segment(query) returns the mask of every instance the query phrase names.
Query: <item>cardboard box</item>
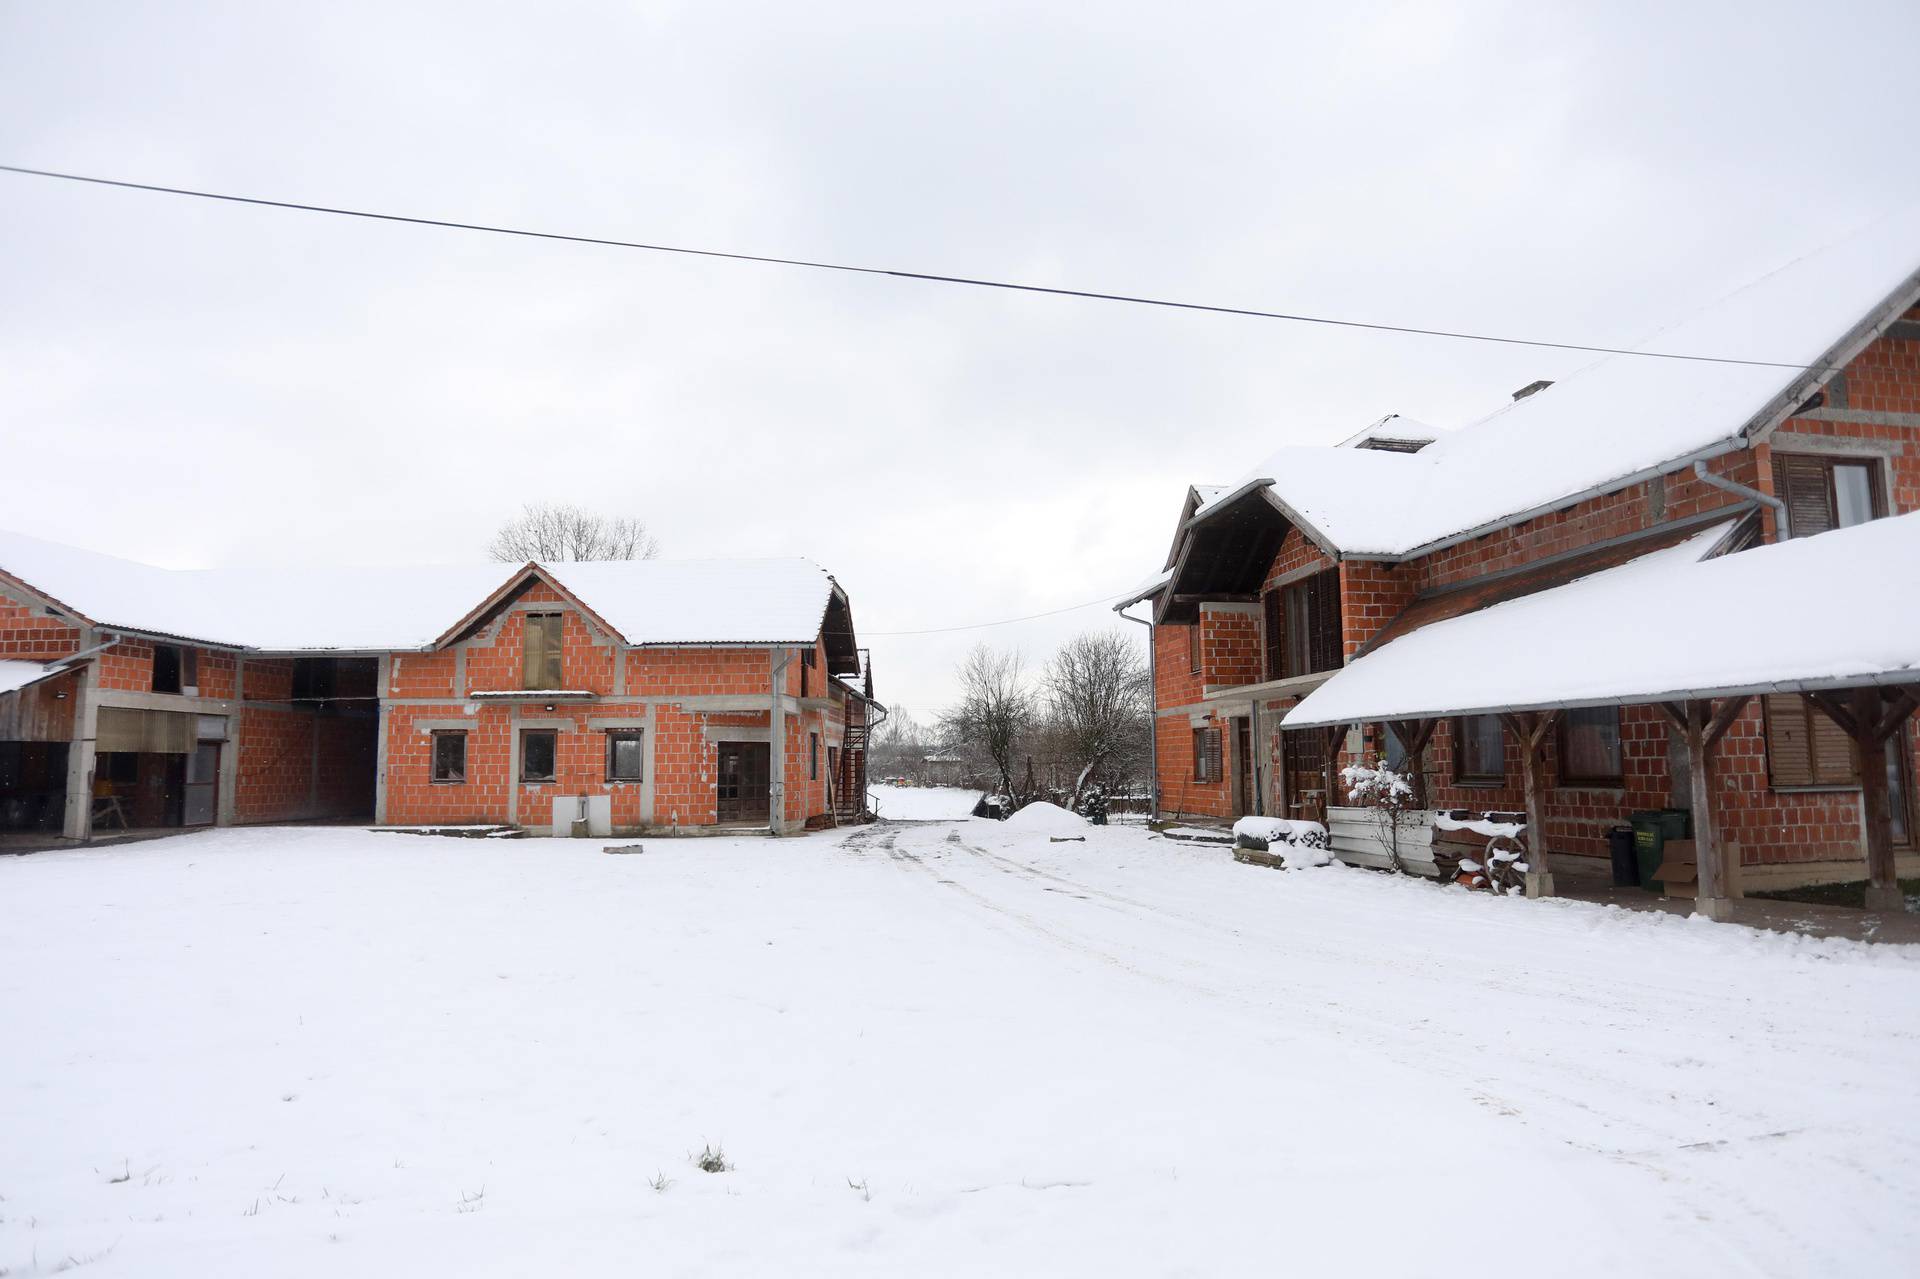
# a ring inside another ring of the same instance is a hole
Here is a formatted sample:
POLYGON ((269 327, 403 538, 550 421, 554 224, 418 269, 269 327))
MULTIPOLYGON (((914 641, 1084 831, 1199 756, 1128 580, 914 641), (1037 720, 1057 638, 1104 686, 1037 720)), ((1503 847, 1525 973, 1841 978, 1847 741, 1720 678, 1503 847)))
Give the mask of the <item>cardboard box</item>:
POLYGON ((1697 865, 1695 840, 1666 840, 1663 849, 1663 860, 1652 876, 1661 887, 1662 894, 1669 897, 1694 898, 1697 894, 1697 865))

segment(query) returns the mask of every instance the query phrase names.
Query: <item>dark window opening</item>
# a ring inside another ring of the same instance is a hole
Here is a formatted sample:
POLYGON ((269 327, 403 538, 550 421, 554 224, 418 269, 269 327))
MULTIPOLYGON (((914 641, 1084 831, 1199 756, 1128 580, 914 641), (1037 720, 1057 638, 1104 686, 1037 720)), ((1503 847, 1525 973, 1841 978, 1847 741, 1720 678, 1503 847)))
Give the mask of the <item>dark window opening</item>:
POLYGON ((643 780, 643 735, 641 729, 609 730, 607 735, 608 747, 607 780, 617 782, 638 782, 643 780))
POLYGON ((1457 718, 1454 722, 1454 778, 1459 783, 1500 783, 1505 781, 1504 735, 1499 718, 1493 714, 1457 718))
POLYGON ((525 782, 550 782, 555 780, 555 768, 557 748, 557 734, 555 730, 523 730, 521 749, 521 780, 525 782))
POLYGON ((292 696, 295 701, 325 701, 335 697, 338 667, 337 660, 330 658, 296 658, 293 663, 292 678, 292 696))
POLYGON ((467 733, 463 731, 448 730, 432 732, 432 782, 437 783, 464 783, 465 775, 467 733))
POLYGON ((1270 680, 1283 679, 1285 625, 1281 591, 1271 590, 1262 595, 1263 619, 1263 660, 1264 678, 1270 680))
POLYGON ((183 690, 183 650, 177 646, 156 643, 153 647, 152 678, 151 690, 158 693, 179 694, 183 690))
POLYGON ((817 781, 819 774, 819 753, 820 739, 818 733, 809 733, 809 778, 817 781))
POLYGON ((563 688, 562 649, 564 616, 559 613, 531 613, 526 615, 523 637, 523 688, 534 690, 557 690, 563 688))
POLYGON ((1617 787, 1623 782, 1620 710, 1617 706, 1570 709, 1563 715, 1559 726, 1560 780, 1563 785, 1581 784, 1617 787))

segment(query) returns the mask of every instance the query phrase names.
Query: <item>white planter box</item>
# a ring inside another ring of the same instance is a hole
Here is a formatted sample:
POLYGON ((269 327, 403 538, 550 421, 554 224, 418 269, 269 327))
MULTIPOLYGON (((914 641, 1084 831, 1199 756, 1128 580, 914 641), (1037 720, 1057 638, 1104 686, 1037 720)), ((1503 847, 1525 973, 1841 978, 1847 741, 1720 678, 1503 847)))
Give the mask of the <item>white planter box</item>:
MULTIPOLYGON (((1382 837, 1383 829, 1372 808, 1330 807, 1327 813, 1333 854, 1346 864, 1379 869, 1390 869, 1392 862, 1388 846, 1382 837)), ((1432 847, 1435 838, 1431 811, 1411 810, 1403 816, 1399 834, 1399 851, 1402 867, 1412 872, 1435 877, 1438 872, 1433 860, 1432 847)))

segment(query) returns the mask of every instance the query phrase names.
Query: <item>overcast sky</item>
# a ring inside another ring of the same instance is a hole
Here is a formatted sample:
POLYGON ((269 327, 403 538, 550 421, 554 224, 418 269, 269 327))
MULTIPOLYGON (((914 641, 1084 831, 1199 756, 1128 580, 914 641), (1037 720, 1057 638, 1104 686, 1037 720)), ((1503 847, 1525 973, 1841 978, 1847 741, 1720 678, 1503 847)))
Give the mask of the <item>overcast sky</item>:
MULTIPOLYGON (((1890 208, 1920 199, 1920 7, 1913 4, 1273 5, 932 5, 64 3, 0 2, 0 162, 426 216, 1601 344, 1624 343, 1890 208)), ((1159 568, 1186 484, 1234 479, 1279 444, 1334 442, 1388 411, 1454 424, 1483 414, 1523 383, 1572 371, 1580 356, 468 234, 199 202, 0 174, 0 467, 10 471, 0 526, 167 564, 477 559, 498 521, 528 500, 567 500, 648 519, 671 557, 806 554, 840 577, 875 656, 879 695, 927 718, 949 697, 951 664, 977 638, 1022 648, 1035 665, 1076 629, 1119 624, 1100 606, 1039 622, 926 637, 885 634, 1027 614, 1115 594, 1159 568)))

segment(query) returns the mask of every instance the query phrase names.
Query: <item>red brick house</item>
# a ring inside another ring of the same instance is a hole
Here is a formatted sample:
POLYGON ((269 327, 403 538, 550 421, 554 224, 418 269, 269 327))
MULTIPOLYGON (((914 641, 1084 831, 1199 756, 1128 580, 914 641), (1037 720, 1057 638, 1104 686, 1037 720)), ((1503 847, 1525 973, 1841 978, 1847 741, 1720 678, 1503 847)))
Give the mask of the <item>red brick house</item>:
POLYGON ((0 534, 0 829, 17 843, 54 836, 76 841, 125 829, 306 820, 363 820, 385 825, 502 825, 558 834, 761 830, 783 835, 864 810, 866 733, 881 714, 844 590, 820 568, 800 559, 539 564, 285 572, 169 571, 17 535, 0 534))
MULTIPOLYGON (((1224 820, 1251 813, 1321 820, 1340 797, 1338 766, 1416 752, 1430 807, 1523 811, 1526 750, 1538 748, 1545 844, 1553 854, 1605 855, 1607 831, 1636 810, 1691 806, 1688 755, 1661 704, 1555 706, 1550 733, 1523 748, 1510 715, 1421 713, 1423 721, 1328 724, 1302 700, 1402 639, 1438 622, 1552 590, 1720 530, 1695 552, 1715 556, 1920 509, 1920 226, 1912 216, 1885 222, 1784 268, 1660 334, 1645 350, 1757 361, 1744 363, 1606 356, 1557 383, 1533 383, 1488 417, 1450 432, 1391 417, 1338 446, 1283 448, 1234 485, 1190 488, 1163 569, 1122 605, 1152 604, 1157 806, 1161 815, 1224 820)), ((1845 733, 1803 693, 1778 691, 1731 707, 1711 780, 1735 891, 1860 877, 1864 834, 1861 776, 1845 733)), ((1916 870, 1915 742, 1905 727, 1888 741, 1884 765, 1893 840, 1905 874, 1916 870)), ((1510 655, 1495 641, 1455 661, 1476 664, 1494 688, 1510 655)), ((1777 626, 1796 600, 1754 593, 1751 627, 1777 626)), ((1662 644, 1662 619, 1646 616, 1637 644, 1662 644)), ((1493 692, 1471 705, 1514 710, 1493 692)))

